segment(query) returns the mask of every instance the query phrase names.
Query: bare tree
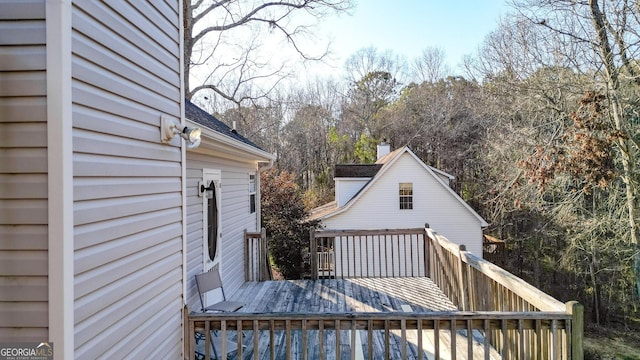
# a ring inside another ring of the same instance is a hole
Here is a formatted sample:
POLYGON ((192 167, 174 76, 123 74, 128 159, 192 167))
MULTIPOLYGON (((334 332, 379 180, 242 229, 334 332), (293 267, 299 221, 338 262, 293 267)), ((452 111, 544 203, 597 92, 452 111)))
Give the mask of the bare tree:
POLYGON ((632 126, 636 118, 637 106, 634 100, 629 101, 629 89, 640 84, 640 77, 637 61, 640 50, 637 45, 640 41, 640 7, 637 2, 626 0, 617 1, 595 0, 580 1, 562 0, 549 0, 541 2, 528 0, 514 2, 521 14, 532 22, 552 31, 563 39, 565 43, 579 44, 589 51, 584 52, 585 57, 592 61, 588 69, 594 76, 594 87, 603 91, 608 103, 608 116, 612 129, 618 132, 616 146, 622 165, 621 180, 625 183, 629 236, 631 244, 635 247, 634 269, 638 297, 640 298, 640 176, 638 168, 640 146, 638 130, 632 126))
POLYGON ((303 40, 315 37, 309 30, 314 20, 318 20, 332 12, 344 12, 352 7, 351 0, 279 0, 275 1, 263 0, 258 1, 242 0, 185 0, 183 4, 184 22, 184 80, 186 97, 190 99, 198 92, 209 91, 211 96, 219 97, 237 104, 251 102, 267 96, 283 78, 287 76, 286 63, 262 56, 260 51, 265 42, 272 41, 275 36, 283 48, 288 47, 297 53, 303 61, 310 60, 321 60, 328 52, 328 45, 319 49, 316 42, 308 47, 302 47, 303 40), (192 86, 192 70, 197 67, 205 74, 202 83, 192 86), (258 87, 252 86, 261 81, 262 86, 258 87))
POLYGON ((414 78, 421 82, 426 82, 433 83, 441 79, 443 79, 451 72, 445 61, 446 56, 444 51, 442 48, 434 47, 429 47, 424 49, 418 57, 414 59, 411 65, 411 68, 414 78))

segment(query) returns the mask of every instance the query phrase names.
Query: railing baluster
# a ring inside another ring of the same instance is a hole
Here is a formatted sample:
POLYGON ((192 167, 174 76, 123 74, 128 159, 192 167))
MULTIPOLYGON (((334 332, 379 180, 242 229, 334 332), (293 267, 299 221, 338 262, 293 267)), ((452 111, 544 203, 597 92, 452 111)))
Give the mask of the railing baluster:
POLYGON ((270 338, 269 342, 270 352, 270 358, 271 360, 275 360, 275 322, 273 319, 269 320, 269 334, 270 338))
MULTIPOLYGON (((237 344, 237 350, 238 358, 241 359, 243 358, 243 337, 242 326, 242 322, 239 318, 236 322, 236 326, 237 344)), ((225 338, 223 338, 223 342, 226 342, 225 338)))
POLYGON ((469 359, 473 359, 473 335, 472 320, 468 318, 466 326, 467 336, 467 358, 469 359))
POLYGON ((355 319, 351 319, 351 327, 350 340, 351 344, 350 345, 351 355, 351 359, 355 359, 356 353, 356 323, 355 319))
POLYGON ((227 340, 226 342, 227 337, 226 320, 221 320, 221 352, 222 360, 227 360, 227 340))
POLYGON ((322 320, 319 320, 318 329, 319 353, 319 360, 324 360, 324 320, 320 319, 322 320))
POLYGON ((337 319, 334 321, 335 331, 335 335, 336 347, 335 352, 336 350, 336 359, 341 359, 341 351, 340 346, 341 348, 340 335, 340 321, 341 320, 337 319))
POLYGON ((436 359, 440 359, 440 337, 439 333, 440 323, 439 319, 435 319, 434 322, 434 330, 433 328, 434 334, 434 351, 435 357, 436 359))
POLYGON ((417 353, 418 355, 417 360, 422 360, 424 356, 423 344, 423 340, 422 319, 417 319, 417 353))
POLYGON ((489 360, 491 359, 490 352, 491 333, 489 325, 490 325, 489 321, 491 320, 487 319, 484 319, 483 322, 484 342, 483 340, 484 350, 484 358, 485 360, 489 360))
POLYGON ((253 347, 254 345, 253 352, 253 356, 254 360, 259 360, 260 357, 259 344, 260 337, 258 324, 258 320, 254 319, 253 322, 253 347))
POLYGON ((291 329, 291 320, 287 319, 286 321, 285 319, 285 338, 286 354, 286 358, 287 360, 292 359, 292 353, 291 349, 292 341, 291 336, 292 338, 291 329))
POLYGON ((457 356, 457 337, 456 324, 455 319, 451 319, 450 322, 450 329, 451 349, 450 347, 451 353, 451 358, 452 360, 456 360, 457 356))
POLYGON ((407 346, 406 325, 406 319, 401 319, 401 349, 402 359, 405 360, 407 359, 407 346))
POLYGON ((385 318, 384 323, 385 343, 385 359, 388 360, 391 358, 390 351, 390 327, 389 320, 385 318))
POLYGON ((301 324, 302 340, 301 350, 302 352, 302 358, 303 360, 307 360, 307 320, 303 319, 301 324))
POLYGON ((369 319, 367 322, 368 329, 367 333, 368 349, 368 358, 369 360, 373 360, 374 356, 373 341, 373 320, 369 319))

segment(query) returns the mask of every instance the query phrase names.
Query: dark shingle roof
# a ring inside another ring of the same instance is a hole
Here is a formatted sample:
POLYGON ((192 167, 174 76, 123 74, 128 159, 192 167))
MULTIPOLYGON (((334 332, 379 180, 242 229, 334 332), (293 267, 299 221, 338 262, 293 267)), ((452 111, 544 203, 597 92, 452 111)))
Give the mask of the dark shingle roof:
POLYGON ((236 140, 237 140, 261 150, 261 148, 248 139, 234 131, 228 126, 187 99, 185 99, 185 116, 186 118, 212 130, 236 140))
POLYGON ((382 164, 336 164, 335 166, 334 177, 338 177, 371 178, 375 176, 382 166, 382 164))

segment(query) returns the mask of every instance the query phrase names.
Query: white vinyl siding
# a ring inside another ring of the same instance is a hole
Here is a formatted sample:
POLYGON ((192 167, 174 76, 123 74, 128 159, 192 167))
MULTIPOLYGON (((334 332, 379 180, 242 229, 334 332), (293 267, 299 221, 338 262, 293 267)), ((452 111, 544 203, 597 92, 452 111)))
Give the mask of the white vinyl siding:
POLYGON ((181 149, 176 141, 169 145, 161 144, 159 136, 160 117, 164 115, 177 120, 181 119, 180 56, 179 1, 162 2, 82 1, 73 4, 72 15, 73 182, 74 188, 74 325, 76 358, 179 358, 181 353, 182 255, 182 190, 181 149))
POLYGON ((202 180, 202 168, 221 169, 220 205, 221 217, 221 235, 220 248, 221 274, 226 294, 229 295, 236 291, 244 282, 244 230, 251 231, 257 231, 256 213, 250 215, 248 202, 249 186, 248 172, 255 171, 255 163, 231 160, 194 152, 187 152, 187 276, 187 304, 190 309, 197 311, 200 307, 194 276, 203 271, 203 247, 202 198, 198 196, 198 182, 202 180))
POLYGON ((477 255, 482 257, 482 231, 480 221, 445 187, 408 153, 405 153, 390 166, 382 176, 375 181, 347 211, 323 220, 323 224, 328 229, 374 229, 387 228, 391 229, 408 228, 421 228, 428 222, 430 227, 453 242, 466 245, 467 249, 477 255), (400 210, 398 205, 398 184, 404 182, 413 182, 413 211, 400 210))
POLYGON ((45 1, 30 1, 17 0, 1 2, 0 8, 0 269, 0 342, 31 341, 44 341, 48 340, 48 262, 47 211, 48 205, 47 178, 46 49, 45 1))

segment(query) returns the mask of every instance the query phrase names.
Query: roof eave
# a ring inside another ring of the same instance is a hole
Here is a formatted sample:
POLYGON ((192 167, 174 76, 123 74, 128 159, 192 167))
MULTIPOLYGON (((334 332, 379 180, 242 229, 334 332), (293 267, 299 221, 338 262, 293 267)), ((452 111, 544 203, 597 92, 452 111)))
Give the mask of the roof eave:
POLYGON ((229 137, 206 127, 201 124, 188 119, 186 119, 186 125, 188 126, 201 128, 202 139, 199 147, 195 149, 188 149, 188 151, 197 152, 206 152, 206 150, 212 150, 218 152, 224 153, 231 156, 246 159, 256 160, 260 162, 275 161, 276 156, 268 152, 240 141, 229 137))

